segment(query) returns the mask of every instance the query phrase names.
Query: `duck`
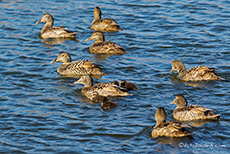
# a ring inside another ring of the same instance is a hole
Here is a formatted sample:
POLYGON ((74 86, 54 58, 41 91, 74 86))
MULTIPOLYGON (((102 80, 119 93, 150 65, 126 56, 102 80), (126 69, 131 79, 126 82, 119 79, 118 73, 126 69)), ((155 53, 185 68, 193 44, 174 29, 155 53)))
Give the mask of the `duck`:
POLYGON ((90 97, 90 100, 96 103, 99 103, 103 101, 104 97, 105 96, 98 95, 100 94, 96 91, 93 91, 90 97))
POLYGON ((187 101, 185 97, 182 95, 177 95, 173 101, 169 104, 175 104, 178 106, 174 109, 173 114, 174 119, 181 121, 185 121, 200 120, 215 120, 219 118, 220 118, 220 114, 216 114, 212 112, 214 110, 198 105, 187 105, 187 101))
POLYGON ((104 111, 105 110, 113 108, 116 108, 117 107, 116 103, 115 103, 108 99, 108 97, 104 97, 102 103, 101 102, 101 107, 104 111))
POLYGON ((113 32, 122 31, 122 30, 119 25, 116 21, 110 18, 107 18, 101 19, 101 16, 102 14, 100 9, 97 5, 94 9, 94 19, 92 23, 91 24, 90 29, 91 29, 95 31, 109 32, 113 32))
POLYGON ((78 32, 72 32, 65 27, 63 26, 57 26, 53 27, 54 19, 52 15, 48 13, 44 13, 46 14, 43 14, 42 18, 36 22, 36 24, 41 23, 46 23, 44 27, 42 29, 40 35, 42 39, 53 38, 74 38, 77 33, 78 32))
POLYGON ((224 79, 220 77, 215 74, 215 68, 211 68, 204 66, 206 65, 198 66, 194 67, 186 71, 186 69, 183 63, 179 60, 174 60, 172 63, 172 68, 170 72, 171 73, 175 71, 177 71, 180 73, 176 76, 180 79, 184 81, 200 81, 207 80, 205 81, 212 80, 224 80, 224 79))
POLYGON ((71 60, 71 56, 66 52, 61 52, 58 56, 58 57, 49 63, 62 62, 62 64, 57 70, 58 73, 64 76, 79 76, 87 74, 94 75, 96 75, 101 76, 106 74, 100 70, 100 67, 101 65, 94 64, 92 61, 84 60, 77 60, 72 62, 71 60))
POLYGON ((136 85, 130 82, 128 82, 125 80, 121 80, 119 86, 127 89, 128 91, 138 89, 136 85))
POLYGON ((93 32, 91 36, 84 41, 95 40, 97 41, 91 45, 89 49, 90 51, 90 53, 101 53, 118 54, 125 54, 126 52, 124 48, 123 48, 119 45, 113 42, 109 41, 105 41, 105 40, 104 36, 102 32, 96 31, 97 32, 93 32))
POLYGON ((186 129, 181 123, 177 122, 170 121, 166 122, 166 115, 165 111, 163 107, 159 107, 155 115, 156 123, 153 130, 151 132, 151 136, 154 138, 162 136, 173 138, 174 137, 187 137, 191 136, 191 133, 187 130, 186 129))
POLYGON ((130 94, 121 90, 120 87, 110 82, 104 83, 98 83, 94 85, 93 84, 93 80, 91 76, 87 74, 85 75, 83 75, 80 79, 73 83, 76 84, 83 84, 84 86, 84 87, 81 91, 83 95, 84 95, 88 98, 90 98, 90 97, 94 91, 99 92, 97 93, 101 96, 107 97, 110 96, 128 96, 133 94, 130 94))
POLYGON ((119 82, 115 80, 116 81, 111 82, 114 84, 118 86, 119 86, 119 82))

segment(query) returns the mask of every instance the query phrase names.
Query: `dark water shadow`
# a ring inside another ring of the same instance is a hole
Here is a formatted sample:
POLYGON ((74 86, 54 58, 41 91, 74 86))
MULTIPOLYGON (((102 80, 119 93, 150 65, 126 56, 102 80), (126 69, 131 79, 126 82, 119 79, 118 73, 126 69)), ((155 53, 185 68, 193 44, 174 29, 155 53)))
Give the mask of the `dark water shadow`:
POLYGON ((74 41, 78 43, 81 41, 79 41, 75 38, 49 38, 47 39, 43 39, 42 42, 49 45, 56 45, 61 44, 66 41, 69 40, 74 41))
POLYGON ((105 61, 106 59, 107 58, 111 56, 119 56, 124 54, 115 54, 107 53, 109 54, 103 53, 97 53, 93 55, 95 56, 94 57, 99 60, 101 61, 105 61))
POLYGON ((176 122, 180 122, 186 125, 193 127, 201 127, 205 125, 207 123, 213 122, 214 123, 219 123, 220 119, 219 118, 215 120, 200 120, 188 121, 184 122, 186 121, 181 122, 183 121, 178 121, 176 122))

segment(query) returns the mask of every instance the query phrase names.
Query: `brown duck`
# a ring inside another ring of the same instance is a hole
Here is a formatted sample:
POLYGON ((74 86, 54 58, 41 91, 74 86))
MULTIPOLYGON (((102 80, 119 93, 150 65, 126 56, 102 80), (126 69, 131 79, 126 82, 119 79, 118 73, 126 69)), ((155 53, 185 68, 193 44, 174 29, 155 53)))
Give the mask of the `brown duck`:
POLYGON ((102 72, 99 67, 101 66, 96 64, 95 65, 92 61, 84 60, 79 60, 71 62, 71 58, 69 54, 65 52, 61 52, 58 57, 49 63, 60 62, 64 63, 57 69, 57 71, 58 73, 65 76, 79 76, 87 74, 94 75, 96 75, 101 76, 106 74, 102 72))
POLYGON ((126 88, 128 91, 138 89, 136 85, 130 82, 128 82, 125 80, 121 80, 120 83, 120 87, 126 88))
POLYGON ((99 7, 95 7, 94 12, 94 19, 90 27, 91 29, 95 31, 110 32, 115 32, 120 31, 122 30, 119 25, 116 21, 110 18, 101 19, 101 14, 102 14, 100 9, 99 7))
POLYGON ((126 52, 121 46, 113 42, 109 41, 104 41, 105 39, 104 40, 104 35, 100 32, 96 31, 98 32, 95 32, 87 39, 84 41, 92 40, 96 40, 96 42, 91 45, 89 49, 90 51, 90 53, 101 53, 118 54, 125 54, 126 52))
POLYGON ((191 136, 190 132, 186 130, 182 124, 178 122, 174 122, 170 121, 166 122, 166 115, 165 111, 163 107, 159 107, 155 115, 156 123, 155 127, 154 128, 151 133, 152 137, 155 138, 160 136, 173 137, 180 137, 191 136))
POLYGON ((117 107, 116 103, 113 102, 106 97, 105 96, 101 104, 101 108, 104 110, 108 109, 115 108, 117 107))
POLYGON ((186 69, 184 65, 181 61, 177 60, 174 60, 172 63, 172 68, 170 72, 171 73, 175 71, 178 71, 179 73, 177 77, 182 80, 187 81, 194 81, 211 80, 222 80, 224 79, 220 77, 215 74, 215 70, 214 68, 210 68, 203 65, 201 66, 194 67, 186 71, 186 69))
POLYGON ((43 15, 41 19, 36 22, 36 24, 41 23, 46 23, 44 27, 42 29, 40 35, 42 36, 40 37, 44 39, 51 38, 74 38, 77 32, 72 32, 68 30, 68 29, 63 26, 57 26, 53 27, 53 24, 54 20, 52 16, 53 15, 51 15, 47 13, 43 15))
POLYGON ((212 109, 209 109, 199 105, 187 105, 187 101, 185 97, 182 95, 177 95, 173 101, 169 104, 175 104, 178 106, 174 109, 173 113, 173 117, 177 120, 183 121, 198 120, 207 120, 205 119, 215 120, 219 118, 220 118, 220 114, 214 114, 212 109))
POLYGON ((114 84, 109 82, 105 83, 100 83, 93 85, 93 80, 90 75, 84 75, 77 81, 73 83, 76 84, 83 84, 84 86, 84 87, 81 92, 89 99, 94 92, 94 91, 99 92, 97 93, 101 96, 106 96, 104 97, 111 96, 126 96, 133 95, 126 92, 123 92, 120 88, 120 87, 114 84))

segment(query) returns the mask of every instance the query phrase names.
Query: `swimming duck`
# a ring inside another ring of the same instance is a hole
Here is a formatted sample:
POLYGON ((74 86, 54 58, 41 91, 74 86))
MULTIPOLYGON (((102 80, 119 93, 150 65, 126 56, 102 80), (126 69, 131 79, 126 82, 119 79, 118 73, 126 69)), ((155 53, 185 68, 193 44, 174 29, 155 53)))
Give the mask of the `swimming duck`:
POLYGON ((187 81, 194 81, 211 80, 223 80, 223 78, 217 76, 214 71, 216 70, 213 68, 209 68, 203 65, 201 66, 194 67, 186 71, 186 69, 184 65, 181 61, 177 60, 174 60, 172 63, 172 68, 170 72, 171 73, 175 71, 178 71, 179 73, 177 77, 182 80, 187 81))
POLYGON ((115 108, 117 107, 116 103, 113 102, 106 97, 105 96, 101 104, 101 108, 104 110, 108 109, 115 108))
POLYGON ((199 105, 191 105, 187 106, 187 102, 186 98, 182 95, 177 95, 173 101, 169 104, 175 104, 178 106, 174 109, 173 113, 173 117, 177 120, 183 121, 196 120, 203 120, 208 119, 212 120, 216 119, 220 117, 220 114, 214 114, 211 109, 206 108, 199 105))
POLYGON ((95 31, 109 32, 113 32, 122 31, 122 30, 119 25, 116 21, 110 18, 101 19, 101 14, 102 14, 100 9, 99 7, 95 7, 94 12, 94 19, 90 27, 90 29, 94 30, 95 31))
POLYGON ((119 85, 118 81, 113 81, 112 83, 118 86, 119 86, 119 85))
POLYGON ((129 92, 129 90, 133 90, 138 89, 136 85, 132 83, 128 82, 125 80, 121 80, 120 82, 120 86, 127 89, 129 92))
POLYGON ((36 24, 41 23, 46 23, 44 27, 42 28, 41 33, 41 38, 45 39, 50 38, 67 38, 71 37, 71 38, 75 37, 75 36, 77 32, 72 32, 68 30, 68 29, 63 26, 57 26, 53 27, 53 24, 54 20, 52 16, 53 15, 51 15, 47 13, 45 14, 43 14, 42 18, 36 22, 36 24))
POLYGON ((69 54, 65 52, 61 52, 58 57, 49 63, 60 62, 64 63, 57 69, 57 71, 58 73, 65 76, 76 76, 88 74, 92 75, 96 75, 101 76, 106 74, 104 73, 99 69, 100 65, 95 64, 91 61, 85 60, 79 60, 71 62, 71 58, 69 54))
POLYGON ((125 54, 126 52, 121 46, 113 42, 109 41, 104 41, 105 39, 104 40, 104 35, 100 32, 94 32, 89 38, 84 41, 92 40, 96 40, 96 42, 91 45, 89 49, 90 49, 90 53, 103 53, 120 54, 125 54))
POLYGON ((181 123, 177 122, 174 122, 170 121, 166 122, 166 115, 165 111, 163 107, 159 107, 155 115, 156 123, 155 127, 154 128, 151 133, 151 134, 153 138, 161 136, 172 137, 180 137, 191 136, 190 132, 183 127, 181 123))
POLYGON ((102 102, 104 98, 104 96, 98 95, 100 94, 96 91, 93 91, 90 97, 90 100, 96 103, 102 102))
POLYGON ((94 91, 98 92, 99 95, 107 97, 108 96, 124 96, 133 95, 126 92, 121 91, 120 87, 109 82, 105 83, 100 83, 93 85, 93 80, 89 74, 83 76, 77 81, 73 83, 76 84, 83 84, 84 86, 84 87, 81 92, 88 98, 90 98, 90 97, 94 91))

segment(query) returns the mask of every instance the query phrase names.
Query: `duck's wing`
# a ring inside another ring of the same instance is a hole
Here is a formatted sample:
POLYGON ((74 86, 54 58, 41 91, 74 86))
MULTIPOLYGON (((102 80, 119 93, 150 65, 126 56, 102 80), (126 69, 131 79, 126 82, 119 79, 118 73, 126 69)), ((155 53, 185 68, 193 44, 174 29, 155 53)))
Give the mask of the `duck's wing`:
POLYGON ((119 45, 113 42, 109 41, 104 41, 106 42, 97 42, 93 44, 90 48, 90 52, 93 53, 106 53, 119 54, 123 54, 127 52, 119 45))
POLYGON ((220 80, 221 78, 216 75, 215 72, 215 68, 210 68, 206 66, 202 65, 203 66, 197 66, 190 69, 186 71, 185 76, 184 75, 183 79, 188 81, 189 80, 194 81, 209 80, 220 80))
POLYGON ((112 25, 118 25, 119 27, 119 25, 114 19, 110 18, 103 18, 105 19, 100 19, 102 20, 98 21, 104 24, 109 26, 112 25))
POLYGON ((86 60, 76 60, 76 61, 69 63, 65 63, 61 65, 58 69, 58 71, 60 74, 71 75, 83 75, 89 73, 89 71, 90 71, 96 66, 93 63, 93 62, 86 60), (61 72, 63 73, 60 73, 61 72))
POLYGON ((203 113, 207 111, 213 111, 213 109, 206 108, 202 106, 198 105, 190 105, 187 107, 191 110, 190 111, 198 113, 203 113))
POLYGON ((206 108, 202 106, 198 105, 191 105, 194 106, 193 110, 190 110, 194 113, 198 113, 196 114, 201 117, 198 117, 198 119, 215 119, 221 116, 219 115, 221 114, 216 114, 211 111, 215 111, 212 109, 206 108))
POLYGON ((161 124, 157 126, 155 126, 154 130, 152 132, 152 137, 162 136, 171 137, 178 137, 191 136, 190 132, 185 129, 181 124, 182 123, 169 121, 168 122, 161 124))
POLYGON ((46 30, 42 35, 43 37, 47 36, 55 38, 60 37, 76 37, 74 36, 78 33, 76 32, 72 32, 63 26, 54 26, 56 27, 52 27, 46 30))
POLYGON ((90 86, 90 91, 96 91, 100 94, 98 95, 105 96, 125 96, 132 95, 126 92, 121 91, 117 86, 113 84, 108 82, 109 83, 100 83, 96 84, 91 87, 90 86))
POLYGON ((214 114, 212 111, 214 110, 206 108, 199 105, 190 105, 186 107, 181 109, 175 109, 173 115, 175 119, 184 121, 195 120, 212 119, 216 119, 214 118, 221 116, 218 114, 214 114))
POLYGON ((112 32, 121 31, 122 31, 122 30, 119 25, 116 21, 110 18, 103 18, 105 19, 101 19, 96 21, 91 24, 90 28, 96 31, 112 32))

